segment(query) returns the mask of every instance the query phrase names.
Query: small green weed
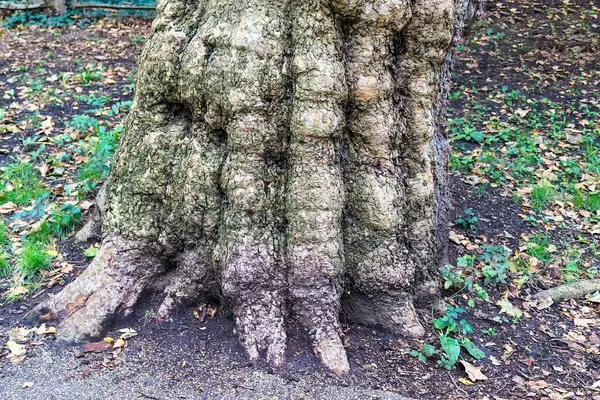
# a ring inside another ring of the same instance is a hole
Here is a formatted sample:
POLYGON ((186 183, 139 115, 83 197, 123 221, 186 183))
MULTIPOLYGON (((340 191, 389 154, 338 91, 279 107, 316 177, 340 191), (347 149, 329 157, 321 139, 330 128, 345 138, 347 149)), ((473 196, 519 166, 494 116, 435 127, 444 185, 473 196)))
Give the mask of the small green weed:
POLYGON ((466 229, 470 229, 471 231, 475 231, 476 225, 479 220, 475 215, 472 209, 468 208, 464 210, 464 213, 462 217, 457 219, 455 223, 461 226, 466 229))

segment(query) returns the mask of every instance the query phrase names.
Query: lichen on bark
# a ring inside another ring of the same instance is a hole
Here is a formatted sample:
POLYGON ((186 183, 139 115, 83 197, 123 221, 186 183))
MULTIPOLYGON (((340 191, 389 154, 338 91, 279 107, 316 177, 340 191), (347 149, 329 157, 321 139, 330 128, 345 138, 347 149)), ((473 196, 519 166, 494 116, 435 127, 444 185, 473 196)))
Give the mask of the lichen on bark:
POLYGON ((419 336, 425 333, 415 311, 415 297, 422 306, 437 295, 437 269, 445 254, 448 144, 443 129, 444 98, 455 42, 468 9, 465 0, 163 0, 157 6, 158 15, 140 60, 135 98, 100 205, 103 243, 98 256, 79 278, 36 310, 51 313, 60 320, 58 336, 73 341, 99 335, 114 314, 129 312, 145 288, 160 286, 166 295, 158 315, 164 319, 179 303, 217 292, 225 297, 232 310, 242 345, 252 360, 264 354, 271 365, 280 366, 285 359, 286 321, 294 317, 310 334, 317 355, 328 368, 341 375, 350 369, 341 338, 339 318, 341 310, 352 321, 378 326, 398 334, 419 336))

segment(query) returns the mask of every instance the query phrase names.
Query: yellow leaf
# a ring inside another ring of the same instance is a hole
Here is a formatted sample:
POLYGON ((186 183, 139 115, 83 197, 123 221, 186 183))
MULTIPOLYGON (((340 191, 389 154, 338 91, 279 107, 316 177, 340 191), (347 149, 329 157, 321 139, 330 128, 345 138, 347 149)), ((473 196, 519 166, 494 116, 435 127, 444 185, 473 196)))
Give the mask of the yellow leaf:
POLYGON ((104 342, 109 343, 113 343, 114 341, 115 340, 111 337, 106 337, 102 340, 104 340, 104 342))
POLYGON ((113 349, 121 348, 125 347, 126 341, 120 338, 114 342, 113 349))
POLYGON ((458 381, 467 386, 472 386, 474 383, 469 380, 465 378, 458 378, 458 381))

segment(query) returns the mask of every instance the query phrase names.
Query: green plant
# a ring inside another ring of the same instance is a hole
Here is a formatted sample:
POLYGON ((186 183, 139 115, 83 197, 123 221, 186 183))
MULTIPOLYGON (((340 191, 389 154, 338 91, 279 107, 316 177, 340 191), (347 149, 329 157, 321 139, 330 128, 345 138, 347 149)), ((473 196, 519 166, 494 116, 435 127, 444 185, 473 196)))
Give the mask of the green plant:
POLYGON ((52 233, 60 239, 64 239, 71 232, 74 227, 81 219, 81 210, 77 207, 71 204, 63 204, 58 210, 52 214, 49 219, 49 227, 52 233))
POLYGON ((25 161, 17 160, 6 165, 0 175, 0 203, 13 202, 17 205, 27 205, 30 201, 40 197, 47 192, 41 180, 38 172, 31 163, 25 161))
POLYGON ((548 239, 546 235, 539 233, 537 233, 532 236, 529 239, 525 244, 525 246, 529 255, 536 258, 542 262, 546 263, 552 260, 552 255, 550 249, 550 244, 548 239))
POLYGON ((409 353, 411 356, 416 357, 420 360, 418 361, 424 362, 430 357, 434 355, 436 351, 435 347, 432 345, 428 344, 424 343, 426 344, 423 344, 420 350, 411 350, 409 353))
POLYGON ((454 222, 460 225, 464 228, 467 229, 471 229, 469 230, 474 231, 476 227, 476 225, 479 220, 475 215, 472 209, 468 208, 464 210, 464 213, 462 217, 458 219, 454 222))
POLYGON ((81 114, 79 115, 75 115, 70 122, 70 124, 73 128, 81 133, 86 133, 89 129, 96 130, 99 125, 98 121, 94 118, 86 115, 81 114))
POLYGON ((466 336, 473 332, 473 326, 459 316, 465 312, 465 308, 449 305, 447 305, 447 309, 444 313, 442 317, 434 320, 432 325, 437 329, 441 348, 439 364, 445 368, 450 369, 455 365, 459 358, 461 353, 461 348, 465 349, 473 358, 480 359, 485 358, 485 354, 466 336))
POLYGON ((1 218, 0 220, 0 249, 1 249, 5 247, 10 243, 9 238, 9 233, 8 228, 5 223, 1 218))
POLYGON ((497 285, 506 283, 507 273, 509 269, 508 258, 508 252, 504 246, 500 245, 496 246, 490 245, 484 245, 484 253, 478 258, 485 263, 482 269, 482 274, 484 278, 484 285, 497 285))
POLYGON ((12 269, 9 259, 10 261, 10 255, 6 252, 4 250, 0 250, 0 278, 4 278, 10 276, 12 273, 12 269))
POLYGON ((75 75, 75 80, 80 83, 87 84, 94 82, 101 81, 102 79, 103 71, 102 67, 98 66, 89 65, 75 75))
POLYGON ((497 328, 491 327, 485 330, 484 329, 484 334, 488 335, 489 336, 495 336, 497 334, 496 329, 497 328))

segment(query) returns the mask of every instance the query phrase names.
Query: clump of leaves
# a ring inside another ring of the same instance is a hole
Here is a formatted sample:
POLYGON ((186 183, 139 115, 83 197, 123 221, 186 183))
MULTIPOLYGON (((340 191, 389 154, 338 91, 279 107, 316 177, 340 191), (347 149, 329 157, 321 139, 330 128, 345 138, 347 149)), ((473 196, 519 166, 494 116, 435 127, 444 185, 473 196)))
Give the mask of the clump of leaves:
POLYGON ((98 128, 99 123, 95 118, 85 115, 81 114, 79 115, 75 115, 70 122, 70 125, 76 130, 83 134, 87 132, 90 128, 94 130, 98 128))
POLYGON ((479 220, 478 219, 475 215, 475 214, 471 208, 466 208, 468 209, 465 209, 462 217, 457 219, 455 222, 459 225, 466 229, 470 229, 471 231, 475 231, 476 225, 479 220))
POLYGON ((73 229, 76 224, 81 220, 81 209, 71 204, 64 204, 55 212, 50 217, 50 229, 54 235, 61 239, 65 238, 73 229))
POLYGON ((89 138, 88 158, 78 171, 77 176, 78 180, 82 186, 84 192, 89 193, 93 191, 99 182, 106 178, 110 170, 109 163, 117 145, 120 134, 123 126, 119 125, 113 131, 109 131, 103 126, 99 126, 97 135, 89 138))
POLYGON ((485 263, 482 269, 482 274, 484 278, 484 285, 497 285, 506 283, 507 273, 509 269, 508 258, 508 251, 504 246, 500 245, 496 246, 490 245, 484 245, 484 253, 478 258, 485 263))
POLYGON ((525 243, 525 246, 529 255, 536 258, 542 262, 546 263, 552 260, 552 254, 550 250, 551 245, 546 235, 540 233, 536 233, 528 239, 530 240, 525 243))
POLYGON ((447 309, 444 313, 442 317, 434 320, 432 325, 437 329, 441 348, 439 364, 449 370, 456 364, 461 354, 461 348, 467 351, 467 353, 476 359, 481 359, 485 358, 485 353, 474 344, 467 336, 473 332, 473 326, 467 322, 465 318, 460 318, 461 314, 465 313, 465 308, 451 305, 447 305, 447 309))

